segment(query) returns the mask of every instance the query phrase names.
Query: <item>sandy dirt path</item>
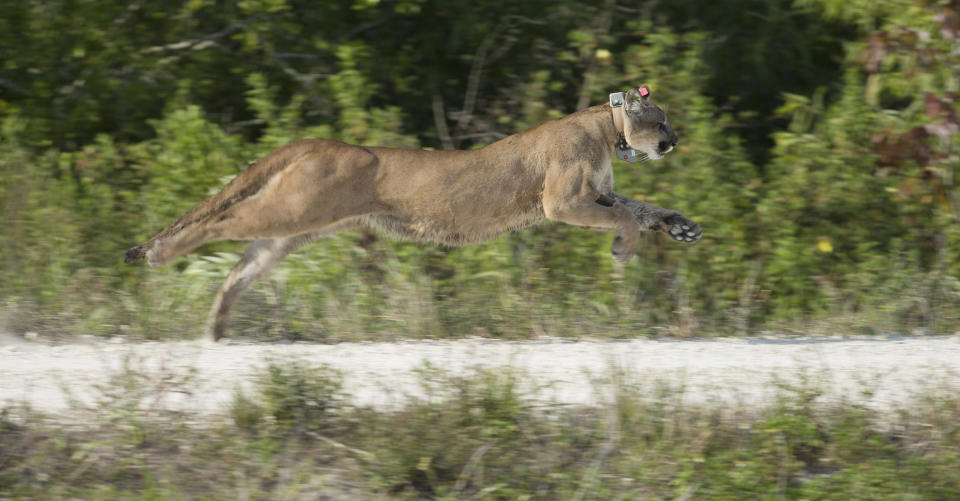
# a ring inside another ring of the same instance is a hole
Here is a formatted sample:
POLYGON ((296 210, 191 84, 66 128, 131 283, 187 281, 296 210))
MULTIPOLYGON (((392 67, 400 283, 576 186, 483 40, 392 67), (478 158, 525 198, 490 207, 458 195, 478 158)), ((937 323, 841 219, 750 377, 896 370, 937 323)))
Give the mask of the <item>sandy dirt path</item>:
POLYGON ((0 337, 0 403, 27 402, 36 409, 54 414, 69 409, 71 393, 76 401, 89 405, 102 398, 102 386, 121 370, 125 361, 157 395, 156 406, 214 413, 225 409, 238 386, 248 387, 254 375, 271 360, 281 361, 294 358, 342 370, 346 391, 353 403, 383 407, 401 405, 410 398, 425 396, 416 370, 426 363, 453 374, 468 373, 472 367, 511 367, 526 374, 531 399, 565 403, 596 404, 609 399, 609 377, 616 372, 626 374, 626 380, 654 388, 657 381, 684 386, 683 400, 690 403, 764 403, 774 397, 775 381, 798 383, 804 376, 822 382, 827 400, 846 398, 889 410, 908 405, 913 395, 940 387, 960 388, 960 336, 942 337, 897 337, 877 339, 757 339, 586 341, 551 340, 520 342, 477 340, 323 344, 215 343, 203 341, 127 343, 88 340, 84 343, 53 346, 12 336, 0 337), (189 395, 177 393, 175 381, 190 373, 189 395))

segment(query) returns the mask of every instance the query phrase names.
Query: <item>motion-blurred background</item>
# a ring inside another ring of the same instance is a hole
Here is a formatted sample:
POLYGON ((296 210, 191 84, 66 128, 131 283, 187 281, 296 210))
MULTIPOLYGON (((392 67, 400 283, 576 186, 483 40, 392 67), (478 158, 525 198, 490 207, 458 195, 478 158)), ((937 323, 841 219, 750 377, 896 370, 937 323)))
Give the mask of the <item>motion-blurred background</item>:
POLYGON ((394 242, 376 234, 346 234, 311 244, 246 294, 234 319, 234 334, 263 339, 349 340, 478 335, 509 338, 540 336, 702 336, 798 331, 815 334, 953 333, 960 313, 960 203, 958 199, 960 52, 957 0, 736 0, 724 1, 442 0, 240 1, 28 0, 0 4, 0 325, 5 331, 68 337, 75 334, 120 335, 150 339, 200 336, 212 295, 244 248, 239 243, 212 244, 168 267, 123 266, 123 251, 157 232, 266 152, 295 139, 320 136, 359 144, 433 148, 473 148, 605 100, 608 93, 647 83, 681 138, 679 149, 660 162, 615 165, 617 192, 681 211, 704 226, 704 240, 691 248, 651 234, 622 273, 612 267, 609 236, 551 223, 464 249, 394 242))

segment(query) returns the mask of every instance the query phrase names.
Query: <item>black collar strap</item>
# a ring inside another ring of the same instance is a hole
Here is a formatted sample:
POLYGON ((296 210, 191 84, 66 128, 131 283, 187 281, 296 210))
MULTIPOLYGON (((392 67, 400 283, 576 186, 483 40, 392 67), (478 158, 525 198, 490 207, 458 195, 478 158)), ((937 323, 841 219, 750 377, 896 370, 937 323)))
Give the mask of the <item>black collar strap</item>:
POLYGON ((611 108, 611 113, 617 134, 618 140, 615 146, 615 153, 618 159, 630 162, 636 161, 637 156, 635 150, 629 146, 625 138, 623 123, 624 119, 624 112, 623 107, 625 99, 625 93, 621 92, 609 94, 609 101, 611 108))

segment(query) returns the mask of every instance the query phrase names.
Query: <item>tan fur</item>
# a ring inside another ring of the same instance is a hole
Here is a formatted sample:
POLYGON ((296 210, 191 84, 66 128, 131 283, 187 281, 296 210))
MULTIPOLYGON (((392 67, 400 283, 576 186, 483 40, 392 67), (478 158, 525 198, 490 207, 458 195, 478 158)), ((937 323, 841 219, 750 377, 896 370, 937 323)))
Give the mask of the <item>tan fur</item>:
MULTIPOLYGON (((473 151, 428 151, 356 146, 330 140, 313 139, 295 142, 277 149, 245 170, 225 187, 145 243, 127 251, 127 262, 146 257, 152 266, 165 263, 205 243, 217 240, 256 240, 232 272, 217 297, 212 313, 214 338, 223 337, 233 301, 244 289, 266 273, 290 252, 316 236, 350 228, 367 227, 382 229, 401 238, 455 245, 478 242, 549 219, 618 233, 611 252, 622 262, 635 255, 640 230, 655 229, 668 232, 674 239, 691 242, 699 238, 699 226, 677 213, 614 194, 611 155, 618 136, 609 105, 601 105, 541 125, 473 151)), ((655 158, 670 150, 677 139, 659 108, 634 96, 623 110, 625 135, 631 146, 655 158), (658 153, 665 141, 673 143, 658 153)))

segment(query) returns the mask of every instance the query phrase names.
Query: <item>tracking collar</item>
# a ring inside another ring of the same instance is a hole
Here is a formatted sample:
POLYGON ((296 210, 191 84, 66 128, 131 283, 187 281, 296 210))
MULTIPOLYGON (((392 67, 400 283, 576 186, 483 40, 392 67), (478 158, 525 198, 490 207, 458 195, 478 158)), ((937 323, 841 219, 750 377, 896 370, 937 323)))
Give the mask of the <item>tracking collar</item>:
POLYGON ((624 112, 623 107, 625 100, 625 93, 621 92, 618 92, 609 94, 609 103, 611 107, 611 113, 617 134, 618 140, 615 146, 615 153, 618 159, 630 162, 635 162, 637 158, 636 151, 629 145, 625 139, 624 126, 623 128, 624 112))

